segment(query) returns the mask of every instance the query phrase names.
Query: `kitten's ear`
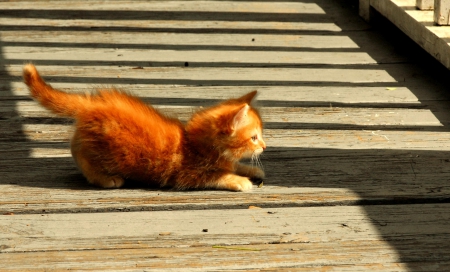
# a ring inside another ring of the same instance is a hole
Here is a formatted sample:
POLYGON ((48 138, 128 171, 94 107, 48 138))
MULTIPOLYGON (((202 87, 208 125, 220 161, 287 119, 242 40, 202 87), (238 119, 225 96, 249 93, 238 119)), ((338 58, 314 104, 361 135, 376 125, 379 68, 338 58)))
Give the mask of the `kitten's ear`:
POLYGON ((244 102, 248 104, 251 104, 252 100, 253 100, 257 93, 256 89, 255 91, 253 91, 237 99, 239 101, 244 102))
POLYGON ((235 131, 241 127, 246 124, 247 120, 247 115, 250 108, 250 107, 247 103, 240 108, 234 116, 231 125, 231 130, 234 131, 235 131))

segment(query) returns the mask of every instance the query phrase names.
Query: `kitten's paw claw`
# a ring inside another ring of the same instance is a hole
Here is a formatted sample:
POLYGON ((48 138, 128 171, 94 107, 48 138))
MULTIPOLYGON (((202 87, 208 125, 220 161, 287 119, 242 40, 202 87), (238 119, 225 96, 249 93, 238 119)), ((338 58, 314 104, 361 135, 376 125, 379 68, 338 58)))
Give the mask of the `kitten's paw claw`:
POLYGON ((252 183, 259 184, 261 184, 263 182, 263 178, 255 177, 251 177, 250 179, 252 183))

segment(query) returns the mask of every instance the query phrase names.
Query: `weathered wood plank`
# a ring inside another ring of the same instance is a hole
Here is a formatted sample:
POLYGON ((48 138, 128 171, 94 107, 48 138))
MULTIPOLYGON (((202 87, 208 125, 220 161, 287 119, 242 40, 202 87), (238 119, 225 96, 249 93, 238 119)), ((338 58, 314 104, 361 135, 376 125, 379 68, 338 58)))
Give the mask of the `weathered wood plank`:
MULTIPOLYGON (((188 271, 213 271, 225 269, 230 270, 265 269, 298 266, 305 268, 314 269, 320 268, 326 261, 326 267, 333 266, 341 267, 350 263, 358 262, 357 266, 367 268, 373 266, 381 261, 388 263, 386 267, 396 267, 396 271, 409 271, 406 264, 401 264, 390 246, 376 242, 368 242, 338 243, 334 242, 320 245, 312 244, 284 245, 264 245, 253 246, 248 250, 230 250, 201 246, 193 248, 172 248, 168 249, 154 248, 120 250, 66 251, 4 254, 0 257, 4 266, 8 267, 3 271, 16 270, 22 271, 31 270, 45 271, 51 269, 60 270, 64 269, 83 270, 87 268, 99 271, 110 271, 151 269, 153 271, 171 271, 189 268, 188 271), (366 256, 361 256, 361 252, 367 252, 366 256)), ((428 247, 423 249, 427 252, 433 250, 428 247)), ((409 244, 410 247, 415 248, 413 245, 409 244)))
MULTIPOLYGON (((366 216, 361 207, 345 207, 286 208, 270 209, 243 209, 220 211, 219 215, 217 210, 143 212, 84 214, 65 214, 25 215, 1 216, 1 238, 15 238, 8 241, 2 252, 41 251, 70 250, 72 241, 68 240, 63 244, 54 243, 48 244, 42 243, 38 240, 63 239, 73 237, 77 237, 86 244, 86 248, 111 249, 117 248, 112 244, 105 243, 98 247, 92 245, 109 238, 123 238, 131 240, 146 239, 150 243, 157 243, 159 239, 168 241, 150 246, 159 248, 173 247, 173 241, 183 236, 194 237, 181 242, 177 247, 190 247, 193 239, 204 238, 204 245, 226 244, 230 245, 245 244, 288 243, 303 238, 304 242, 343 241, 361 239, 377 240, 379 236, 371 219, 366 216), (221 239, 220 235, 240 235, 243 227, 249 227, 250 232, 237 239, 221 239), (247 234, 267 235, 268 240, 264 241, 247 234), (357 228, 366 235, 357 237, 357 232, 349 231, 353 228, 357 228), (32 239, 26 237, 37 238, 34 246, 24 241, 32 239), (327 236, 322 235, 331 228, 332 232, 327 236), (348 225, 348 230, 340 225, 344 223, 348 225), (139 229, 139 232, 130 232, 130 229, 139 229), (334 213, 336 216, 328 217, 328 213, 334 213), (312 231, 315 231, 304 237, 300 236, 312 231), (208 233, 203 233, 202 229, 207 229, 208 233), (167 232, 171 235, 159 235, 167 232)), ((417 227, 415 234, 437 234, 445 230, 444 221, 442 217, 431 231, 417 227)), ((394 230, 401 221, 399 217, 396 222, 388 221, 389 229, 394 230)), ((427 221, 422 218, 419 224, 423 224, 427 221)), ((403 218, 412 216, 403 214, 403 218)), ((440 208, 439 214, 443 212, 440 208)))
MULTIPOLYGON (((246 208, 250 205, 256 205, 267 207, 300 206, 331 205, 354 204, 360 202, 360 197, 349 189, 317 189, 299 188, 290 190, 286 188, 255 188, 252 193, 239 194, 227 192, 214 191, 202 192, 176 192, 136 188, 113 191, 104 191, 88 186, 86 182, 72 166, 71 174, 67 177, 67 169, 60 180, 55 180, 60 174, 50 167, 47 171, 53 171, 53 176, 47 176, 45 181, 40 181, 40 175, 31 169, 29 175, 24 175, 23 179, 27 179, 34 175, 35 179, 25 183, 19 180, 10 185, 2 183, 2 190, 5 196, 1 201, 1 213, 29 213, 33 214, 48 213, 108 212, 135 211, 185 210, 224 209, 246 208)), ((373 199, 389 199, 388 195, 383 197, 373 199)), ((65 163, 58 162, 65 167, 65 163)))
MULTIPOLYGON (((183 1, 137 1, 132 3, 129 1, 90 1, 89 6, 82 2, 72 1, 60 1, 55 0, 51 1, 43 1, 38 5, 29 5, 34 1, 11 1, 8 3, 0 3, 0 7, 6 12, 12 10, 25 10, 29 11, 36 10, 54 10, 69 11, 70 9, 84 11, 165 11, 179 11, 190 12, 194 11, 203 12, 212 12, 219 11, 241 13, 251 12, 258 13, 283 13, 287 14, 294 13, 319 14, 324 14, 324 10, 321 6, 337 9, 338 6, 332 2, 321 0, 313 2, 289 2, 285 3, 271 2, 257 2, 253 3, 248 1, 220 1, 212 5, 207 1, 190 1, 189 6, 183 1)), ((29 17, 24 14, 19 13, 15 16, 22 17, 29 17)), ((38 16, 30 16, 30 18, 34 18, 38 16)), ((82 17, 83 13, 78 16, 82 17)), ((119 20, 124 18, 118 18, 119 20)))
MULTIPOLYGON (((125 32, 103 32, 97 33, 90 31, 58 31, 60 32, 43 31, 39 32, 26 30, 19 30, 14 32, 6 31, 0 31, 1 39, 3 45, 10 46, 26 46, 27 44, 39 47, 54 47, 59 46, 63 47, 86 48, 122 48, 169 49, 173 48, 178 49, 187 49, 192 48, 196 49, 221 48, 230 50, 257 50, 261 51, 270 50, 290 51, 325 50, 337 50, 358 52, 362 51, 354 40, 348 36, 344 35, 314 35, 312 34, 307 36, 299 35, 239 34, 227 35, 219 33, 191 34, 193 33, 158 33, 153 32, 136 34, 125 32)), ((369 35, 365 32, 358 32, 354 34, 358 43, 365 42, 370 48, 370 42, 376 40, 376 36, 369 35)))
MULTIPOLYGON (((332 104, 327 107, 259 107, 264 122, 297 123, 308 123, 319 124, 323 123, 336 124, 361 125, 373 126, 380 125, 398 125, 398 128, 412 126, 441 126, 450 119, 438 120, 433 114, 430 109, 412 108, 383 108, 333 107, 332 104)), ((23 117, 55 117, 55 115, 50 113, 39 105, 34 101, 7 101, 2 103, 3 107, 0 110, 0 114, 15 111, 23 117)), ((159 105, 154 106, 161 111, 172 116, 176 116, 185 121, 196 111, 200 109, 199 107, 185 106, 159 105)), ((64 123, 70 123, 69 119, 64 123)))
MULTIPOLYGON (((393 76, 406 76, 414 80, 412 76, 399 67, 389 73, 381 66, 360 69, 353 67, 347 69, 331 68, 327 69, 317 68, 300 69, 296 68, 263 68, 257 67, 250 69, 246 68, 210 67, 183 68, 179 67, 150 67, 143 69, 133 69, 133 66, 123 67, 96 66, 92 67, 54 66, 39 66, 39 70, 50 83, 54 81, 71 82, 82 82, 90 84, 108 84, 125 83, 128 79, 130 83, 165 84, 186 84, 207 85, 212 84, 245 86, 246 85, 288 85, 305 84, 310 85, 314 83, 326 86, 330 84, 342 85, 346 86, 359 83, 363 85, 373 83, 376 87, 378 83, 385 87, 399 85, 397 79, 393 76), (399 74, 390 75, 395 72, 399 74)), ((20 77, 23 65, 12 65, 4 69, 13 77, 20 77)), ((116 53, 111 52, 111 57, 120 58, 116 53)), ((66 54, 68 60, 72 58, 66 54)))
MULTIPOLYGON (((2 170, 1 188, 3 195, 0 201, 1 212, 29 213, 52 212, 73 212, 130 210, 135 211, 148 210, 222 208, 241 207, 247 205, 255 205, 267 207, 330 205, 386 202, 393 203, 413 201, 422 202, 439 202, 448 200, 450 193, 450 185, 446 183, 450 178, 450 165, 448 159, 448 151, 424 150, 349 149, 315 148, 311 146, 300 148, 269 148, 265 153, 262 161, 267 173, 267 177, 262 188, 254 188, 253 192, 243 194, 230 192, 208 191, 207 197, 203 191, 177 192, 132 187, 118 190, 100 190, 88 185, 66 152, 66 157, 49 156, 37 159, 26 158, 1 160, 2 170)), ((14 152, 7 152, 13 157, 36 156, 37 150, 23 150, 21 155, 14 155, 14 152)))
MULTIPOLYGON (((383 124, 379 126, 371 124, 364 126, 345 124, 340 125, 329 123, 283 123, 280 125, 281 129, 273 128, 266 128, 264 131, 264 137, 268 144, 268 148, 288 147, 309 148, 371 149, 426 150, 448 151, 448 145, 449 133, 447 129, 441 129, 439 125, 434 130, 432 125, 428 126, 418 125, 404 126, 408 129, 402 129, 402 125, 394 126, 390 129, 383 124)), ((35 141, 34 147, 39 148, 39 142, 68 142, 73 132, 71 122, 67 121, 68 125, 56 124, 24 124, 21 130, 15 131, 11 130, 18 127, 15 125, 7 125, 3 126, 5 130, 1 132, 1 139, 9 144, 1 145, 2 151, 6 152, 14 150, 25 141, 35 141), (14 145, 13 142, 20 142, 14 145)), ((265 126, 271 126, 276 127, 278 123, 269 123, 265 126)), ((46 145, 41 145, 44 149, 46 145)), ((23 148, 27 147, 26 143, 23 148)))
POLYGON ((65 268, 80 269, 86 267, 104 270, 126 269, 131 267, 168 269, 185 267, 187 262, 191 267, 205 270, 230 268, 251 269, 279 267, 295 267, 299 268, 329 266, 341 267, 351 263, 361 267, 370 267, 382 262, 387 268, 397 264, 399 271, 407 271, 410 262, 429 267, 427 263, 440 261, 444 264, 448 263, 448 232, 447 223, 450 217, 448 204, 435 205, 408 205, 388 206, 257 209, 221 211, 216 210, 124 213, 25 215, 3 215, 0 222, 2 250, 0 254, 4 267, 11 269, 28 269, 65 268), (246 235, 241 235, 242 228, 250 230, 246 235), (200 256, 209 262, 196 262, 200 256), (409 259, 401 259, 402 254, 409 259))
POLYGON ((303 33, 307 34, 314 31, 337 33, 343 30, 351 31, 364 29, 368 29, 367 25, 361 23, 354 17, 349 15, 347 11, 334 3, 325 0, 318 3, 273 3, 222 1, 211 6, 210 2, 196 1, 190 1, 189 5, 185 5, 182 1, 163 3, 167 1, 153 1, 149 3, 142 2, 131 5, 126 1, 119 2, 110 10, 111 5, 98 2, 94 2, 87 7, 76 3, 65 2, 62 6, 58 1, 49 2, 45 1, 42 7, 37 8, 30 4, 29 5, 5 3, 0 16, 0 29, 10 31, 28 29, 39 30, 72 30, 76 31, 94 27, 93 32, 123 30, 135 32, 150 31, 187 33, 185 32, 199 33, 303 33), (333 18, 325 15, 330 12, 335 14, 333 18), (76 17, 84 20, 72 19, 76 17), (38 11, 43 8, 45 12, 38 11), (286 8, 287 4, 292 7, 286 8), (34 21, 30 24, 30 20, 34 21))
MULTIPOLYGON (((310 52, 339 53, 346 56, 349 63, 354 63, 358 60, 366 60, 372 63, 392 63, 409 62, 408 58, 398 55, 392 45, 386 43, 379 34, 363 32, 353 32, 349 35, 317 35, 279 34, 275 35, 259 34, 236 34, 206 33, 202 34, 182 33, 141 33, 137 35, 126 31, 116 32, 104 32, 94 33, 90 31, 42 31, 38 34, 34 31, 17 30, 13 32, 5 31, 0 32, 3 46, 32 46, 36 49, 42 47, 42 51, 55 50, 61 50, 57 47, 70 48, 81 48, 86 49, 93 48, 155 50, 167 50, 168 53, 178 50, 187 54, 191 51, 197 51, 199 57, 204 57, 209 50, 226 51, 231 53, 236 52, 248 52, 252 54, 259 52, 265 52, 273 55, 278 52, 299 52, 304 54, 310 52), (357 58, 363 51, 369 55, 364 58, 352 59, 352 51, 357 58), (378 50, 380 45, 384 47, 383 51, 378 50)), ((5 59, 5 64, 22 64, 24 56, 14 59, 18 52, 5 59)), ((34 60, 37 65, 48 64, 53 60, 40 60, 34 60)), ((151 66, 164 65, 170 65, 170 63, 152 61, 151 66)), ((266 61, 265 65, 277 64, 275 60, 266 61)), ((82 64, 81 57, 79 62, 70 62, 74 65, 82 64)), ((271 55, 266 56, 261 54, 260 59, 267 59, 271 55)), ((92 59, 89 63, 86 59, 85 64, 94 64, 92 59)), ((230 61, 237 58, 230 55, 230 61)), ((155 54, 144 53, 149 57, 155 54)), ((304 63, 300 61, 298 65, 304 63)), ((316 61, 321 62, 320 58, 316 61)), ((333 57, 328 60, 332 61, 333 57)))
POLYGON ((264 51, 264 58, 261 58, 261 52, 255 51, 234 51, 212 50, 205 49, 200 52, 197 50, 167 50, 135 49, 131 50, 123 49, 113 49, 107 50, 103 49, 54 47, 43 49, 37 52, 35 47, 25 47, 16 46, 12 47, 3 47, 4 55, 5 59, 12 59, 16 62, 23 63, 31 60, 37 63, 41 60, 60 60, 68 63, 78 60, 83 57, 93 63, 109 61, 146 62, 150 64, 155 63, 189 63, 195 67, 195 63, 208 63, 212 66, 216 63, 226 67, 226 63, 248 63, 256 65, 266 64, 269 58, 273 64, 285 65, 292 64, 373 64, 377 63, 366 52, 342 52, 280 52, 264 51))
MULTIPOLYGON (((34 19, 31 25, 28 19, 15 18, 13 21, 9 18, 5 19, 0 18, 0 30, 5 31, 25 30, 44 31, 83 31, 90 28, 92 32, 119 31, 124 31, 137 33, 148 32, 185 33, 219 33, 234 34, 238 33, 245 34, 294 34, 299 33, 307 35, 311 33, 317 34, 318 32, 329 33, 337 33, 342 32, 343 28, 331 22, 326 23, 322 22, 270 22, 263 21, 259 22, 245 21, 197 21, 195 17, 190 21, 184 21, 181 23, 174 25, 174 21, 168 20, 154 20, 150 21, 142 20, 133 20, 129 21, 121 20, 60 20, 34 19)), ((359 25, 350 24, 343 29, 350 31, 365 29, 369 29, 368 25, 359 25)))
MULTIPOLYGON (((193 86, 171 85, 134 84, 124 85, 119 84, 113 86, 127 91, 142 98, 151 105, 188 105, 195 106, 200 105, 204 106, 210 103, 216 103, 231 97, 236 97, 254 90, 258 90, 257 105, 270 107, 280 105, 289 107, 298 106, 331 106, 337 107, 341 106, 368 107, 384 107, 389 108, 413 106, 424 107, 429 105, 429 101, 445 101, 450 98, 446 87, 437 85, 427 87, 420 84, 394 87, 335 86, 331 88, 324 86, 244 86, 240 87, 232 86, 193 86)), ((0 103, 7 104, 13 101, 31 100, 29 92, 23 83, 14 78, 13 82, 0 81, 0 103)), ((52 82, 53 87, 70 92, 81 92, 92 91, 103 86, 92 84, 72 82, 67 83, 61 82, 52 82)))
MULTIPOLYGON (((64 83, 84 83, 91 87, 100 86, 114 86, 118 85, 123 87, 135 85, 170 85, 174 87, 180 86, 239 86, 248 90, 260 86, 286 86, 309 87, 319 86, 324 87, 382 87, 386 90, 394 91, 398 88, 405 87, 414 93, 417 91, 424 92, 423 88, 433 88, 444 93, 444 84, 431 82, 439 78, 427 74, 420 76, 425 71, 407 64, 389 65, 348 66, 332 65, 328 67, 245 67, 229 67, 225 66, 211 67, 201 65, 197 67, 184 67, 184 62, 180 62, 180 67, 141 67, 137 70, 135 65, 91 66, 67 66, 67 62, 61 62, 60 65, 39 66, 38 68, 44 78, 51 84, 64 83)), ((0 76, 0 79, 16 84, 20 82, 23 64, 5 67, 6 76, 0 76)), ((25 90, 25 86, 21 85, 23 90, 25 90)))

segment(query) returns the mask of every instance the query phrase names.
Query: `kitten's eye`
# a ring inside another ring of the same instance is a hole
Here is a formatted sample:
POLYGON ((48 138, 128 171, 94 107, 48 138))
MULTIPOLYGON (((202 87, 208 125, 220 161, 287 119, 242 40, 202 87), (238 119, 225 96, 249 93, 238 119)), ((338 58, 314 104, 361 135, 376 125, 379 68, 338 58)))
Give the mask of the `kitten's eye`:
POLYGON ((251 140, 254 142, 256 142, 258 138, 257 135, 255 135, 251 137, 251 140))

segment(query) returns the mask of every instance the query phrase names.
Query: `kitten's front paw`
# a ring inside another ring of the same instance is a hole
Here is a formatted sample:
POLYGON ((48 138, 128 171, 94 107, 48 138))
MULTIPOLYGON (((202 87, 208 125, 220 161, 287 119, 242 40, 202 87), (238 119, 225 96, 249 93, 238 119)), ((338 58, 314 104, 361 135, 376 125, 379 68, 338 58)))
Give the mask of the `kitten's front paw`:
POLYGON ((237 182, 237 190, 235 191, 248 191, 252 190, 253 186, 253 183, 249 180, 245 178, 241 181, 237 182))
POLYGON ((222 179, 218 182, 217 187, 219 189, 224 189, 234 191, 248 191, 252 189, 253 188, 253 184, 252 183, 248 178, 236 175, 230 174, 228 174, 221 178, 222 179))
POLYGON ((93 180, 89 180, 91 183, 103 188, 108 189, 110 189, 119 188, 123 186, 125 182, 123 178, 118 176, 98 176, 96 180, 92 181, 93 180))
POLYGON ((260 180, 260 181, 264 179, 265 175, 264 171, 260 168, 259 167, 251 166, 239 163, 238 162, 236 169, 236 174, 242 176, 248 177, 252 180, 260 180))

